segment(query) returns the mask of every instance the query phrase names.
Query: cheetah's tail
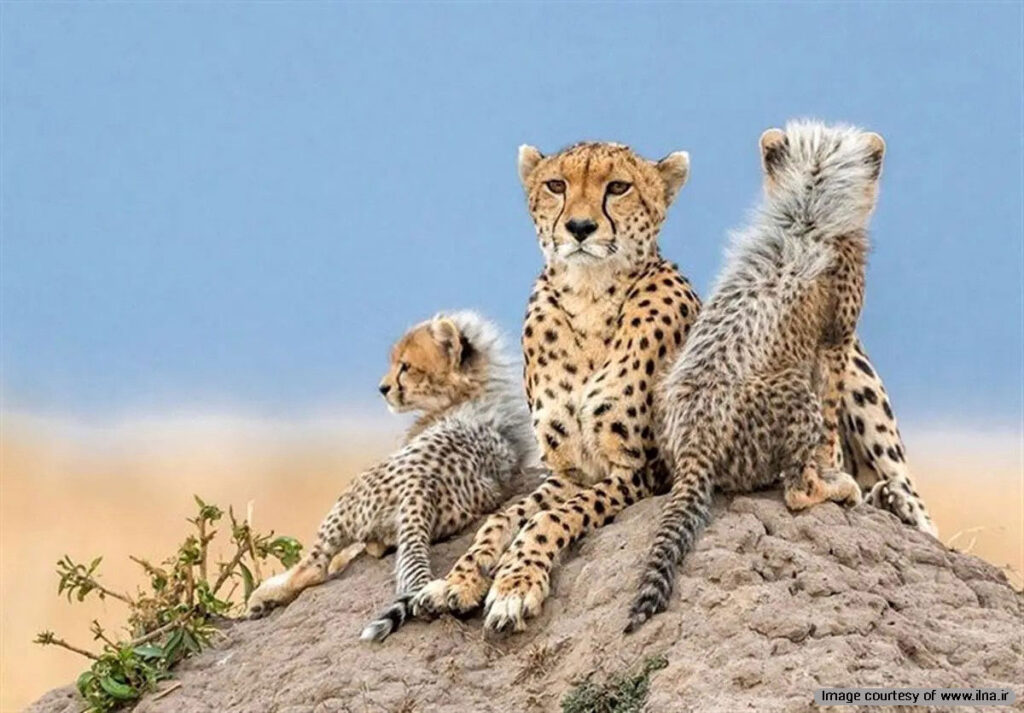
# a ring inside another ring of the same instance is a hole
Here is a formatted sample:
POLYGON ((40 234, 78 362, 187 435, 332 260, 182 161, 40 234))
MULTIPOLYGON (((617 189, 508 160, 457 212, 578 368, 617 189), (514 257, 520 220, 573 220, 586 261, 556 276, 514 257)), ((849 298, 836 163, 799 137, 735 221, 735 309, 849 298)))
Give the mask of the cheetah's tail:
POLYGON ((645 563, 639 591, 630 608, 626 633, 632 632, 654 615, 666 608, 673 589, 677 565, 692 548, 699 534, 710 518, 709 510, 713 490, 710 463, 696 455, 681 459, 682 466, 676 474, 675 481, 669 501, 663 512, 655 540, 645 563))
POLYGON ((409 616, 412 595, 400 595, 376 618, 365 626, 359 638, 366 641, 381 642, 401 627, 409 616))

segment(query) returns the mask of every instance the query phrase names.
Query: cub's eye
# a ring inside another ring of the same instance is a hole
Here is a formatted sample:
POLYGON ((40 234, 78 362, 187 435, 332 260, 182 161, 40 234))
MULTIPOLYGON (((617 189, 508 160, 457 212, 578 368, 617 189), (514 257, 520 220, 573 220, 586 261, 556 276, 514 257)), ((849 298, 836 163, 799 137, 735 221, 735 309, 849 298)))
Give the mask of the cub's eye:
POLYGON ((561 194, 565 193, 566 185, 565 181, 557 179, 546 181, 546 186, 548 190, 555 194, 561 194))
POLYGON ((621 195, 625 193, 630 189, 631 185, 630 183, 622 181, 611 181, 607 187, 607 193, 614 195, 621 195))
POLYGON ((402 373, 409 370, 409 364, 403 361, 399 363, 399 373, 402 373))

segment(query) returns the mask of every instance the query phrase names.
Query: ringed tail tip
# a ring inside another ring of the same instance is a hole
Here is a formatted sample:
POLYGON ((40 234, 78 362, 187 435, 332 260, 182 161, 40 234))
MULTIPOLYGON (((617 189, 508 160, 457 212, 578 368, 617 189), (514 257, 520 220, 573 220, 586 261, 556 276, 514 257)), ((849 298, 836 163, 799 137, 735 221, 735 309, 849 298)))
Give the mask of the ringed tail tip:
POLYGON ((391 621, 386 619, 379 619, 368 624, 363 630, 360 635, 361 640, 366 641, 381 642, 391 634, 393 629, 391 621))

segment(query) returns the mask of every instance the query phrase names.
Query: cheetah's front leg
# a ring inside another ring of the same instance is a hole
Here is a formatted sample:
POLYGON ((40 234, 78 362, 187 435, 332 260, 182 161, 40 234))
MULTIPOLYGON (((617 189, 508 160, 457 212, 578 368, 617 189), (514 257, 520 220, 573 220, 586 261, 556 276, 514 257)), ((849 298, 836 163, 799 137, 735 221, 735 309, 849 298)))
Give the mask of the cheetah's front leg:
POLYGON ((651 484, 641 471, 632 472, 621 470, 591 488, 582 491, 557 508, 540 512, 532 516, 500 561, 495 580, 487 596, 485 627, 493 631, 522 631, 525 627, 525 619, 537 616, 549 591, 550 573, 555 557, 566 547, 579 539, 587 532, 605 525, 627 506, 651 493, 651 484))
POLYGON ((298 564, 286 571, 265 580, 251 595, 247 603, 247 618, 260 618, 276 607, 287 605, 305 589, 323 583, 329 574, 339 572, 351 561, 369 547, 375 551, 383 548, 381 543, 353 542, 352 528, 348 526, 348 517, 352 509, 351 497, 347 492, 339 498, 318 528, 317 542, 305 557, 298 564), (332 564, 337 555, 337 561, 332 564))
POLYGON ((422 588, 412 601, 412 611, 415 616, 435 615, 446 612, 459 616, 468 615, 482 604, 491 582, 491 575, 496 564, 515 534, 534 513, 564 503, 578 488, 567 478, 551 477, 546 480, 531 494, 518 500, 501 512, 490 515, 476 534, 472 546, 455 564, 444 579, 435 579, 422 588))

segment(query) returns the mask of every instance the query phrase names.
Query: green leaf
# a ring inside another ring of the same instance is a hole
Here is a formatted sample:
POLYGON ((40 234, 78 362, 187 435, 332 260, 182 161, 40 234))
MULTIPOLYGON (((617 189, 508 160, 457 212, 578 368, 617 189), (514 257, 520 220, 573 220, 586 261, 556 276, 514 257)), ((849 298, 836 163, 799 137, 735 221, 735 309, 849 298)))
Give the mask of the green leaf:
POLYGON ((255 587, 254 578, 251 572, 245 564, 239 562, 239 566, 243 580, 243 592, 244 602, 247 603, 251 594, 255 587))
POLYGON ((144 659, 154 659, 162 657, 164 655, 164 651, 162 647, 151 644, 134 647, 132 650, 134 654, 144 659))
POLYGON ((76 687, 80 693, 84 694, 84 692, 91 682, 96 678, 94 673, 90 670, 86 670, 76 679, 76 687))
POLYGON ((100 678, 100 685, 106 693, 115 698, 121 700, 130 700, 138 697, 138 692, 133 687, 117 681, 113 678, 108 676, 100 678))
POLYGON ((166 656, 169 662, 176 660, 178 653, 183 641, 183 630, 179 628, 174 631, 169 637, 163 648, 165 656, 166 656))
POLYGON ((286 567, 290 567, 299 561, 302 548, 301 542, 291 537, 285 536, 279 536, 269 543, 268 550, 274 556, 286 567))

